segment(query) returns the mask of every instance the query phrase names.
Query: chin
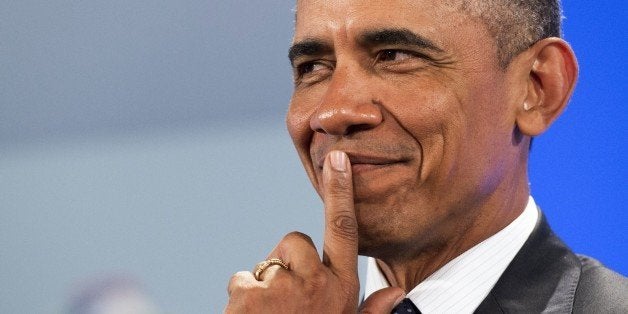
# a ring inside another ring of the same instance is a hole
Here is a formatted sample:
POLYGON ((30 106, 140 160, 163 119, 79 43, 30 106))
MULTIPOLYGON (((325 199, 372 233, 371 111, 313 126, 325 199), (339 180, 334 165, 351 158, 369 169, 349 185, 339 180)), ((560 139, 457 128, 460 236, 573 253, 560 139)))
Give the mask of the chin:
POLYGON ((360 237, 358 245, 358 254, 364 256, 373 257, 379 259, 385 260, 396 259, 396 260, 409 258, 412 256, 416 256, 414 254, 409 252, 415 252, 416 248, 411 251, 404 249, 408 244, 396 243, 388 241, 381 241, 381 239, 377 241, 370 241, 373 239, 365 239, 362 237, 360 237))
POLYGON ((428 225, 419 221, 405 220, 402 222, 396 222, 394 218, 389 215, 385 217, 368 217, 368 219, 360 215, 358 218, 358 254, 385 260, 402 260, 411 259, 419 255, 423 252, 437 250, 443 247, 446 242, 439 233, 428 225), (412 223, 403 223, 410 221, 412 223))
POLYGON ((409 243, 413 242, 407 238, 408 235, 399 233, 400 227, 392 223, 389 216, 389 220, 375 219, 372 224, 370 223, 358 223, 359 232, 358 247, 358 252, 360 255, 381 258, 392 255, 398 255, 400 251, 403 247, 407 247, 409 243))

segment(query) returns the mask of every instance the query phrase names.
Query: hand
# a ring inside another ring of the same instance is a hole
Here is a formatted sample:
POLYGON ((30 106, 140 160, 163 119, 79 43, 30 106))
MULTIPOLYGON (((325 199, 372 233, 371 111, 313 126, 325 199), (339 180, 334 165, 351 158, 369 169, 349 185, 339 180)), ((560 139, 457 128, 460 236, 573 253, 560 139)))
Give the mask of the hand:
MULTIPOLYGON (((354 208, 351 166, 345 153, 338 151, 331 151, 326 157, 323 169, 323 195, 325 211, 325 225, 322 262, 310 237, 301 233, 295 232, 286 235, 267 257, 281 259, 288 265, 289 271, 277 265, 269 267, 260 276, 260 281, 256 280, 251 272, 238 272, 232 277, 228 287, 229 301, 224 313, 356 313, 358 309, 359 280, 357 270, 358 231, 354 208)), ((400 302, 404 295, 400 288, 386 288, 375 293, 365 301, 359 311, 365 313, 390 313, 394 306, 400 302)))

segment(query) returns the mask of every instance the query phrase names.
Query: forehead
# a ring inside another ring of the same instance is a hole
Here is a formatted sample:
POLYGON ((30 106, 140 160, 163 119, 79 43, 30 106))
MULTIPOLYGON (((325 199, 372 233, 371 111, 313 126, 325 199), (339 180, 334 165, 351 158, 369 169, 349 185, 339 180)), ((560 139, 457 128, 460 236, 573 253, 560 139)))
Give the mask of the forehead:
POLYGON ((295 32, 295 40, 311 37, 319 37, 332 34, 343 34, 348 37, 361 30, 381 27, 404 28, 415 30, 423 34, 432 34, 438 42, 439 34, 463 26, 470 26, 469 17, 462 13, 457 0, 328 0, 298 0, 297 5, 295 32))

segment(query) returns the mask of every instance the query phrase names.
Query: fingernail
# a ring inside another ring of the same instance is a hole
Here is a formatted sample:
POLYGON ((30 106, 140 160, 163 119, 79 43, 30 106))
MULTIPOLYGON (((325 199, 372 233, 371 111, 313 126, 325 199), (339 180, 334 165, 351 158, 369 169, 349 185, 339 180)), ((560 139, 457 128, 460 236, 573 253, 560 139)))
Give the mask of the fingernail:
POLYGON ((332 167, 335 171, 341 172, 345 172, 347 169, 346 163, 346 159, 347 157, 345 153, 341 151, 332 151, 330 154, 331 163, 332 167))

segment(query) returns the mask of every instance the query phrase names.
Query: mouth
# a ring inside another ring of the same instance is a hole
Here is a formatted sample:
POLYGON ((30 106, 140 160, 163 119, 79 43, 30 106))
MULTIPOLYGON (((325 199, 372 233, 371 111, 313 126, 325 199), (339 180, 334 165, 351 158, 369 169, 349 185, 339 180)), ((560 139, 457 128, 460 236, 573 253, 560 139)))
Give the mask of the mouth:
MULTIPOLYGON (((352 174, 360 174, 365 172, 386 169, 390 167, 406 163, 409 160, 402 158, 391 157, 383 156, 373 155, 354 153, 350 152, 346 152, 349 158, 352 169, 352 174)), ((322 171, 324 163, 325 157, 323 156, 317 160, 317 164, 318 168, 322 171)))

